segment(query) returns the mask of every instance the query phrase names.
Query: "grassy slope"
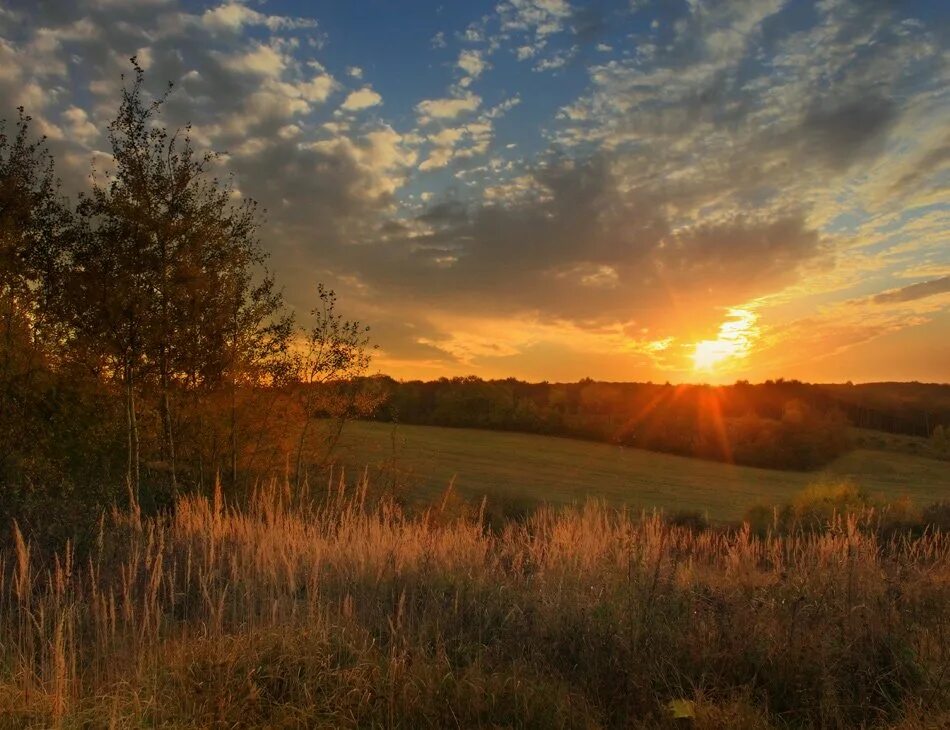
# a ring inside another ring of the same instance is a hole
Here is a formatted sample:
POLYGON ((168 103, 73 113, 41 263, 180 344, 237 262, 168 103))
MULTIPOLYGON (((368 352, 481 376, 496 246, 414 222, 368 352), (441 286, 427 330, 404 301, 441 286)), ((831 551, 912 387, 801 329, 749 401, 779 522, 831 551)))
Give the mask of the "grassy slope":
MULTIPOLYGON (((591 442, 526 434, 402 425, 395 432, 396 464, 410 498, 431 499, 440 494, 454 475, 459 492, 470 497, 490 492, 558 504, 581 502, 590 495, 617 504, 625 503, 638 508, 701 509, 713 520, 737 520, 753 502, 780 503, 818 477, 815 473, 786 472, 729 465, 591 442)), ((906 495, 919 505, 950 497, 950 462, 879 450, 858 449, 836 461, 827 471, 835 474, 852 476, 859 485, 872 492, 894 497, 906 495)), ((369 467, 373 472, 393 462, 393 426, 379 423, 350 423, 341 444, 340 456, 349 469, 369 467)))

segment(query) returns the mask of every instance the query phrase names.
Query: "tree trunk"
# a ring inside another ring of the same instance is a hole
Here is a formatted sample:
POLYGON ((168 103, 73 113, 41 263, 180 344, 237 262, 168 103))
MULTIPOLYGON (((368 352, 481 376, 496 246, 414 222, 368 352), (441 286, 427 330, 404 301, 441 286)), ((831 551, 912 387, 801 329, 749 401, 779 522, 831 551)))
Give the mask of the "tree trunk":
POLYGON ((232 486, 236 491, 237 485, 238 459, 237 450, 238 444, 237 435, 236 412, 236 383, 232 377, 231 390, 230 421, 230 439, 231 461, 232 486))
POLYGON ((127 480, 130 493, 137 506, 140 500, 139 448, 139 443, 134 395, 134 388, 133 367, 127 363, 125 368, 127 421, 128 433, 128 449, 127 480))
POLYGON ((326 450, 320 464, 321 468, 326 466, 329 462, 339 442, 348 419, 346 412, 343 412, 336 420, 334 424, 333 430, 327 439, 326 446, 326 450))
POLYGON ((164 344, 161 351, 160 364, 161 389, 162 391, 160 407, 162 424, 164 433, 165 449, 165 455, 168 460, 170 468, 171 483, 173 495, 177 496, 178 487, 177 482, 175 447, 170 409, 169 382, 167 356, 164 344))
POLYGON ((296 457, 295 486, 299 488, 301 483, 302 459, 302 455, 306 437, 309 427, 311 419, 312 396, 308 388, 304 409, 304 423, 299 437, 296 457))

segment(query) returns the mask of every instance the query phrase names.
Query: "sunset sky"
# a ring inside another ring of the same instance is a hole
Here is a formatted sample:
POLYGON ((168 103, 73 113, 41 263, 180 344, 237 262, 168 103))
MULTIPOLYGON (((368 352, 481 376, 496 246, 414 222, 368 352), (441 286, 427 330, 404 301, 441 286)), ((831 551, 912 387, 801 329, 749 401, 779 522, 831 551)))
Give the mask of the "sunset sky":
POLYGON ((129 57, 136 54, 153 92, 175 82, 163 117, 172 126, 191 122, 195 143, 219 150, 241 194, 255 198, 268 210, 262 238, 291 307, 302 313, 312 308, 317 280, 336 288, 345 314, 367 321, 380 348, 374 368, 398 377, 461 375, 556 380, 596 379, 717 382, 785 376, 815 381, 950 380, 950 5, 942 2, 750 0, 501 0, 348 0, 199 3, 176 0, 0 0, 0 118, 22 104, 48 139, 68 192, 86 186, 91 165, 109 168, 104 128, 115 112, 129 57))

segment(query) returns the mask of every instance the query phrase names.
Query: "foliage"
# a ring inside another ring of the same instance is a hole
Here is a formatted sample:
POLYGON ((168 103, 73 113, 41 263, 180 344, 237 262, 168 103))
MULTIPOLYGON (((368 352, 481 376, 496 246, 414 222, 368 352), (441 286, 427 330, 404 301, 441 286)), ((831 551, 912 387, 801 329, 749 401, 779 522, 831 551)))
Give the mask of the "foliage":
POLYGON ((930 439, 930 443, 933 449, 939 453, 950 455, 950 426, 937 425, 932 432, 930 439))
POLYGON ((328 428, 312 459, 323 467, 339 440, 344 425, 350 418, 370 418, 379 402, 378 391, 372 387, 372 382, 363 378, 370 363, 372 349, 369 343, 369 327, 356 320, 346 320, 337 310, 337 294, 320 283, 317 287, 318 305, 312 310, 313 326, 302 332, 304 343, 303 353, 293 356, 291 367, 292 388, 301 416, 295 456, 295 484, 300 485, 304 477, 305 453, 313 421, 318 418, 327 419, 328 428))
POLYGON ((515 380, 485 381, 473 376, 426 382, 377 379, 388 396, 386 402, 377 412, 377 418, 408 423, 519 431, 586 438, 670 453, 769 468, 808 470, 827 464, 850 448, 846 420, 833 403, 810 397, 800 383, 784 382, 755 386, 739 384, 733 387, 679 386, 630 383, 601 383, 589 380, 569 384, 527 383, 515 380))
POLYGON ((143 97, 143 72, 133 59, 135 79, 124 91, 117 117, 109 126, 113 165, 104 185, 97 180, 90 195, 78 204, 79 229, 67 278, 64 315, 76 337, 76 347, 107 376, 122 382, 126 395, 130 439, 129 481, 138 486, 139 438, 136 396, 153 401, 158 417, 157 452, 148 457, 164 464, 174 490, 178 479, 173 399, 214 389, 256 383, 276 369, 287 351, 291 322, 281 313, 282 301, 270 275, 254 276, 265 257, 255 234, 259 225, 255 202, 247 200, 234 204, 234 188, 210 176, 218 157, 212 152, 197 154, 187 133, 171 133, 157 121, 165 96, 147 104, 143 97))
POLYGON ((747 510, 743 520, 759 535, 804 532, 820 532, 845 520, 853 519, 859 528, 888 536, 898 534, 920 533, 929 527, 944 528, 940 523, 940 503, 936 503, 919 510, 905 495, 889 499, 883 494, 872 494, 860 488, 849 478, 824 477, 812 483, 793 496, 790 502, 784 506, 757 504, 747 510))
POLYGON ((921 515, 921 520, 924 525, 932 529, 938 529, 950 533, 950 501, 946 500, 942 500, 931 504, 924 508, 921 515))
MULTIPOLYGON (((293 409, 294 383, 307 368, 320 370, 337 391, 337 429, 353 414, 367 415, 365 389, 342 385, 365 372, 369 359, 365 329, 358 335, 335 313, 317 324, 321 352, 308 362, 295 356, 295 329, 258 238, 262 220, 255 201, 242 198, 229 180, 216 177, 223 160, 214 152, 195 149, 189 129, 169 130, 160 117, 170 90, 152 100, 144 89, 144 71, 132 57, 133 77, 123 91, 116 116, 107 129, 112 155, 105 171, 93 171, 92 189, 73 206, 60 195, 52 157, 42 140, 34 140, 23 109, 11 135, 0 125, 0 445, 0 514, 30 521, 48 509, 47 524, 77 527, 111 503, 126 502, 151 511, 173 506, 178 490, 208 489, 219 474, 235 494, 260 476, 286 466, 301 426, 330 410, 326 391, 321 391, 324 408, 293 409)), ((336 297, 319 288, 321 303, 336 297)))

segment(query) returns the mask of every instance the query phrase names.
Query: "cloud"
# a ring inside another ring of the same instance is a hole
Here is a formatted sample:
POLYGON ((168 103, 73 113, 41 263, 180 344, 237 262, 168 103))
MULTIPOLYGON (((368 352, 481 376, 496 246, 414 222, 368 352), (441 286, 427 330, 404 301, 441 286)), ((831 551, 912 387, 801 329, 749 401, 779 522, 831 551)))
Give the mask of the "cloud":
POLYGON ((67 125, 68 134, 74 138, 87 145, 98 139, 100 133, 97 127, 89 121, 89 117, 85 110, 75 106, 70 106, 64 111, 62 115, 67 125))
POLYGON ((950 275, 936 279, 918 283, 881 293, 872 298, 875 304, 903 303, 950 292, 950 275))
POLYGON ((855 100, 829 105, 817 105, 809 110, 797 131, 803 151, 813 157, 825 160, 834 169, 845 169, 857 160, 881 150, 882 143, 888 131, 898 118, 898 110, 895 101, 870 93, 865 93, 855 100))
POLYGON ((382 96, 370 87, 366 86, 349 94, 344 101, 341 108, 347 111, 356 111, 368 108, 382 104, 382 96))
POLYGON ((290 85, 304 100, 311 102, 320 103, 325 102, 332 92, 337 88, 337 84, 333 77, 325 73, 319 73, 309 80, 290 85))
POLYGON ((560 362, 579 341, 592 352, 625 352, 675 365, 689 341, 714 337, 726 311, 756 300, 764 333, 798 321, 785 335, 808 349, 857 342, 926 317, 943 303, 945 234, 947 66, 941 35, 898 3, 833 0, 808 6, 771 0, 620 4, 620 10, 560 0, 503 0, 467 28, 446 28, 432 39, 440 69, 452 66, 450 87, 422 85, 416 96, 395 99, 371 72, 386 56, 334 58, 335 37, 324 46, 313 19, 267 14, 258 3, 224 2, 197 10, 180 0, 128 3, 111 0, 82 0, 0 12, 0 117, 25 103, 56 154, 69 191, 85 186, 91 156, 102 157, 103 136, 132 54, 148 67, 147 90, 159 94, 168 79, 176 84, 162 115, 172 127, 191 122, 196 145, 224 151, 238 187, 269 210, 265 239, 292 304, 305 311, 316 278, 340 282, 395 360, 440 368, 472 363, 560 362), (571 67, 566 83, 524 83, 524 66, 506 75, 514 57, 541 71, 571 67), (869 296, 866 280, 899 288, 914 270, 923 282, 869 296), (359 79, 338 104, 327 104, 343 87, 334 77, 359 79), (494 351, 488 344, 502 321, 508 329, 494 351), (519 101, 518 119, 498 121, 519 101))
POLYGON ((238 33, 246 26, 264 26, 273 31, 285 29, 314 28, 318 26, 315 20, 271 15, 269 16, 254 10, 239 2, 229 2, 206 10, 201 17, 201 21, 205 26, 213 31, 226 31, 232 33, 238 33))
POLYGON ((279 49, 265 44, 257 44, 251 50, 221 57, 221 62, 224 67, 230 70, 266 77, 277 77, 283 72, 287 65, 287 58, 279 49))
POLYGON ((428 233, 339 252, 338 269, 352 272, 387 299, 408 297, 442 311, 483 311, 488 316, 533 316, 543 320, 579 323, 639 322, 652 328, 664 329, 697 306, 707 311, 767 292, 796 278, 799 266, 822 254, 821 238, 796 215, 759 219, 741 217, 674 233, 651 199, 619 191, 607 160, 596 158, 585 162, 553 161, 533 172, 531 183, 545 192, 531 199, 472 206, 450 201, 431 205, 419 219, 428 233))
POLYGON ((481 97, 471 93, 455 97, 423 100, 417 104, 416 109, 422 122, 432 119, 453 119, 463 114, 476 111, 482 102, 481 97))
POLYGON ((470 50, 463 50, 460 54, 457 64, 464 72, 474 79, 477 79, 487 67, 487 63, 482 56, 481 52, 470 50))
POLYGON ((510 31, 514 30, 531 32, 538 36, 544 36, 559 32, 564 29, 565 21, 572 16, 571 5, 565 0, 506 0, 497 6, 497 11, 501 19, 501 26, 503 30, 510 31))
POLYGON ((492 125, 487 119, 458 127, 446 127, 435 133, 429 135, 426 140, 433 145, 428 157, 419 166, 419 170, 424 172, 445 167, 452 159, 469 158, 486 152, 492 137, 492 125))

